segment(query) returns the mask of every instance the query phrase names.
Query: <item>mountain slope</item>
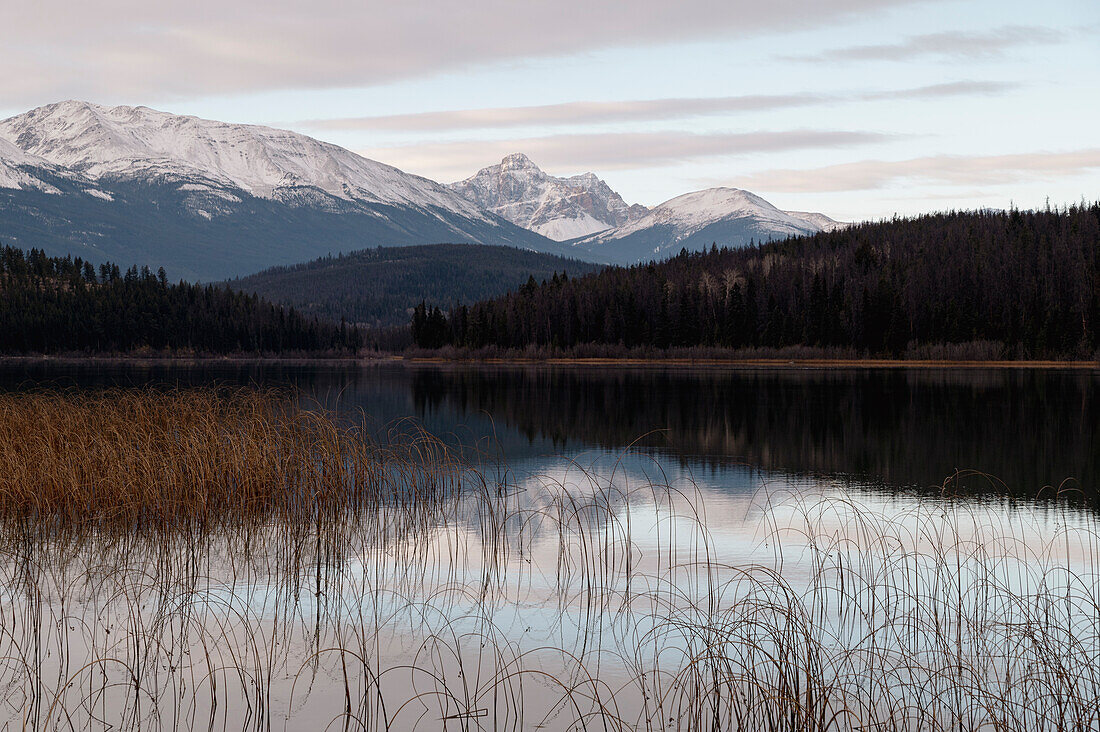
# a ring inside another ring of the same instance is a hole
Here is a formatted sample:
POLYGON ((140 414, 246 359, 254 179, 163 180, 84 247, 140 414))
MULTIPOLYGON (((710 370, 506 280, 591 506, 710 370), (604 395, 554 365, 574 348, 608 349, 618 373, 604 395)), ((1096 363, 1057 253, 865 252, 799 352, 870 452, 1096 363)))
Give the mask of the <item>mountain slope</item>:
POLYGON ((596 258, 618 264, 629 264, 672 256, 683 248, 693 251, 702 250, 715 243, 720 246, 741 247, 754 240, 758 242, 794 236, 813 234, 826 229, 827 222, 831 222, 832 228, 841 225, 820 214, 794 214, 782 211, 755 194, 737 188, 713 188, 682 195, 660 204, 632 223, 571 242, 573 248, 596 258))
POLYGON ((816 227, 821 231, 828 232, 843 228, 850 225, 846 223, 837 221, 821 213, 817 212, 785 211, 786 214, 793 217, 804 221, 816 227))
POLYGON ((591 173, 564 178, 551 177, 535 165, 526 155, 516 153, 507 156, 497 165, 487 167, 466 180, 451 184, 449 188, 480 206, 518 225, 559 241, 568 240, 630 223, 645 215, 647 208, 637 205, 629 205, 603 181, 591 173))
POLYGON ((34 190, 50 193, 61 193, 58 189, 42 178, 46 176, 64 175, 46 161, 23 151, 7 140, 0 138, 0 188, 23 190, 34 190))
POLYGON ((565 251, 552 241, 495 216, 442 185, 362 157, 340 147, 291 132, 250 125, 236 125, 164 113, 142 107, 103 107, 82 102, 61 102, 0 121, 0 238, 23 248, 40 247, 53 254, 75 254, 96 262, 107 260, 167 267, 173 277, 215 279, 247 273, 267 266, 303 261, 335 250, 435 242, 468 242, 504 244, 550 252, 565 251))
POLYGON ((502 295, 521 286, 532 276, 538 281, 549 280, 557 273, 565 272, 571 276, 588 274, 601 268, 597 265, 550 255, 498 246, 437 244, 433 245, 368 249, 288 267, 278 267, 226 282, 231 288, 260 295, 269 300, 294 307, 301 312, 337 321, 343 318, 350 322, 376 326, 404 325, 408 323, 411 311, 421 301, 446 308, 454 305, 502 295))

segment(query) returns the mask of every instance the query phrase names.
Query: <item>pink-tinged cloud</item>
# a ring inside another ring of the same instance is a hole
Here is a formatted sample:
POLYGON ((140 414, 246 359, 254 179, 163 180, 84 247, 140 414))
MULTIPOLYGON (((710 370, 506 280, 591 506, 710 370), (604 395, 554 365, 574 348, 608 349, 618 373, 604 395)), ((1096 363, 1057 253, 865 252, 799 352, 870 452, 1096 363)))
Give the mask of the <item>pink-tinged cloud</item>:
POLYGON ((493 62, 568 54, 606 48, 718 38, 746 37, 762 33, 813 28, 899 6, 918 4, 922 0, 722 0, 636 0, 632 2, 477 0, 442 2, 431 0, 175 0, 5 0, 0 7, 0 106, 13 106, 71 97, 95 98, 128 96, 141 102, 183 95, 370 85, 493 62))
POLYGON ((1004 26, 984 32, 948 31, 912 36, 898 43, 861 45, 833 49, 814 54, 783 56, 784 59, 817 63, 845 61, 908 61, 921 58, 931 58, 943 60, 968 60, 998 58, 1015 49, 1028 46, 1055 44, 1066 39, 1066 34, 1055 29, 1038 26, 1004 26))
POLYGON ((984 81, 959 81, 912 88, 845 94, 804 93, 777 95, 750 95, 704 98, 675 98, 601 102, 583 101, 547 105, 457 110, 368 117, 309 120, 299 123, 303 127, 320 130, 359 130, 419 132, 473 129, 487 129, 532 126, 561 126, 667 120, 709 115, 718 115, 855 102, 925 100, 1004 93, 1019 88, 1019 83, 984 81))
POLYGON ((735 183, 751 190, 770 192, 829 192, 883 189, 896 184, 927 184, 973 186, 988 186, 1035 181, 1054 181, 1100 169, 1100 147, 1066 152, 1041 152, 983 156, 931 156, 898 161, 867 160, 804 170, 771 170, 737 179, 735 183))

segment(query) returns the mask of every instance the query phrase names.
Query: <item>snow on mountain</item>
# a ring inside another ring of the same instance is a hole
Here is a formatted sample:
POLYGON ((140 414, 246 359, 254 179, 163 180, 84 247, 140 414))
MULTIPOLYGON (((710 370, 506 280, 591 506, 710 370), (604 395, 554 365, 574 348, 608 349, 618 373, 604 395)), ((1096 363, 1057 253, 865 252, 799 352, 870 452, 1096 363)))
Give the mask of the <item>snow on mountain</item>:
POLYGON ((53 194, 60 192, 57 188, 42 180, 34 174, 34 169, 49 165, 45 161, 28 154, 4 139, 0 139, 0 188, 29 189, 34 189, 53 194))
POLYGON ((847 227, 848 223, 837 221, 821 213, 817 212, 785 211, 788 215, 802 220, 816 227, 821 231, 828 232, 847 227))
POLYGON ((644 216, 626 225, 572 242, 574 247, 610 262, 627 264, 672 256, 682 248, 697 250, 708 247, 713 243, 726 246, 744 246, 753 240, 760 241, 816 233, 827 228, 818 216, 835 226, 840 224, 820 214, 794 214, 782 211, 758 195, 737 188, 713 188, 682 195, 656 206, 644 216))
POLYGON ((71 101, 41 107, 0 122, 0 240, 61 255, 72 254, 97 262, 165 266, 173 277, 215 281, 278 265, 298 263, 334 252, 380 246, 443 243, 474 243, 504 245, 564 255, 567 248, 491 213, 446 186, 363 157, 345 149, 292 132, 252 125, 238 125, 170 114, 143 107, 109 107, 71 101))
POLYGON ((783 212, 756 194, 737 188, 713 188, 681 195, 659 205, 650 211, 647 216, 607 234, 605 238, 609 240, 620 239, 632 233, 657 225, 673 225, 681 235, 689 235, 719 219, 752 217, 773 224, 778 232, 795 235, 806 231, 807 222, 783 212))
POLYGON ((647 208, 637 205, 629 205, 603 181, 591 173, 562 178, 549 176, 521 152, 506 156, 499 164, 487 167, 466 180, 451 184, 450 188, 478 205, 518 225, 558 241, 573 239, 627 224, 645 215, 647 208))
POLYGON ((314 188, 342 200, 421 207, 433 207, 483 220, 488 218, 477 206, 448 190, 445 186, 363 157, 338 146, 288 131, 253 125, 232 124, 161 112, 144 107, 106 107, 78 101, 68 101, 41 107, 0 122, 0 135, 26 153, 94 179, 200 177, 243 190, 256 197, 271 199, 296 188, 314 188))

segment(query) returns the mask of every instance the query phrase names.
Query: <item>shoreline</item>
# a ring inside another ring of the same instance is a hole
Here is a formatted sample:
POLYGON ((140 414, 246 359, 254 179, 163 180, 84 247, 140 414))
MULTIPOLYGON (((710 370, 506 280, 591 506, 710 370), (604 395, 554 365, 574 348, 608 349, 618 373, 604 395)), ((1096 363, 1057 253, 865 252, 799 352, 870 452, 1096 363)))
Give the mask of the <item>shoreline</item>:
POLYGON ((657 359, 627 358, 559 358, 537 359, 505 358, 465 359, 448 359, 440 357, 412 357, 399 360, 414 364, 533 365, 607 367, 689 367, 747 369, 859 369, 877 370, 914 368, 924 369, 1038 369, 1100 370, 1100 361, 1055 361, 1047 360, 1025 361, 908 360, 902 359, 691 359, 679 358, 657 359))
POLYGON ((450 358, 439 356, 382 355, 373 357, 214 356, 159 357, 153 356, 97 355, 93 356, 51 355, 32 356, 0 356, 0 366, 57 364, 72 365, 180 366, 227 365, 316 366, 324 365, 369 367, 382 364, 480 366, 530 366, 659 368, 663 367, 686 368, 765 369, 855 369, 878 370, 903 369, 1026 369, 1100 371, 1100 361, 1014 360, 982 361, 978 360, 834 359, 820 358, 800 359, 626 358, 593 357, 525 358, 450 358))

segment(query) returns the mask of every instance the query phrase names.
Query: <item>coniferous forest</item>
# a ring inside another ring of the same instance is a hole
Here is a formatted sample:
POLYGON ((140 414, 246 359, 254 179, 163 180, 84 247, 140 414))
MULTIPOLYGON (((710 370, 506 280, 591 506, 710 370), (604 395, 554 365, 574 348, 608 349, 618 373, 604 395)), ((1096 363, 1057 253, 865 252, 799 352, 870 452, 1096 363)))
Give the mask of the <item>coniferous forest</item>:
POLYGON ((0 252, 0 352, 8 354, 82 352, 128 353, 138 351, 214 353, 263 352, 353 352, 360 344, 360 334, 356 329, 310 318, 251 295, 209 285, 170 284, 162 268, 158 273, 132 267, 123 273, 117 265, 103 264, 97 267, 80 259, 50 257, 38 250, 24 251, 6 246, 0 252))
POLYGON ((601 269, 599 265, 518 248, 469 244, 433 244, 407 247, 377 247, 323 258, 292 266, 274 267, 250 276, 226 282, 233 289, 257 294, 273 302, 295 307, 299 312, 337 321, 344 317, 349 323, 377 327, 404 326, 409 323, 409 313, 421 299, 431 305, 448 306, 456 302, 470 302, 503 295, 519 287, 531 276, 541 280, 560 270, 584 275, 601 269))
POLYGON ((863 356, 909 357, 937 344, 973 344, 990 358, 1094 358, 1100 348, 1100 204, 1082 205, 1061 210, 952 212, 863 224, 828 233, 743 248, 681 254, 668 261, 605 270, 583 278, 554 277, 540 284, 532 279, 516 293, 442 313, 418 308, 413 321, 413 336, 421 347, 505 348, 548 347, 565 351, 587 344, 642 348, 687 348, 701 346, 735 349, 792 347, 842 348, 863 356))

